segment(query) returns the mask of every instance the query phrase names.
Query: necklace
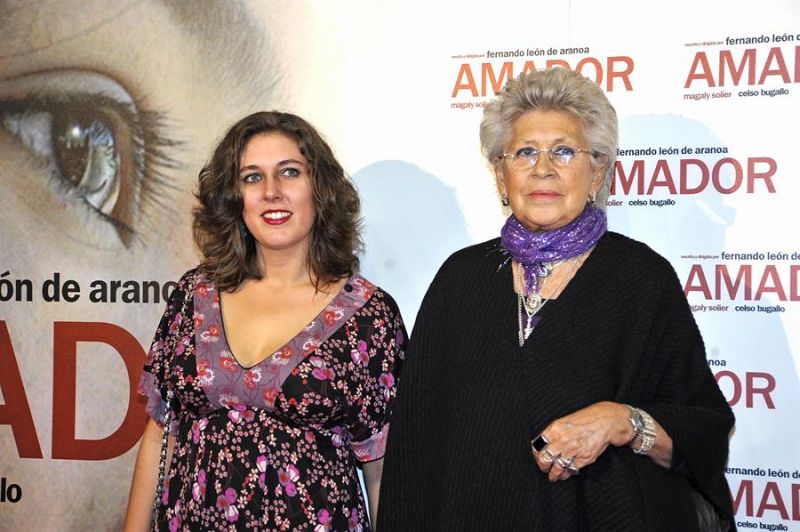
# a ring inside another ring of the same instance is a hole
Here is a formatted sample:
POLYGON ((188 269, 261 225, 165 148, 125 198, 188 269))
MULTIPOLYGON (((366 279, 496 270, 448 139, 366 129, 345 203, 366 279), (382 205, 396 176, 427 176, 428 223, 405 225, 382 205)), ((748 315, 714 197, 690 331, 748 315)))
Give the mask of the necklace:
POLYGON ((564 226, 546 231, 533 231, 526 227, 513 215, 508 218, 501 231, 500 244, 505 253, 523 265, 527 292, 538 292, 539 276, 545 263, 560 260, 567 260, 584 253, 594 247, 606 231, 607 220, 604 212, 590 204, 573 220, 564 226))
MULTIPOLYGON (((538 323, 538 317, 535 323, 533 318, 549 299, 543 299, 541 294, 548 277, 552 272, 553 268, 565 261, 559 261, 556 263, 546 263, 543 271, 544 275, 536 274, 542 279, 542 283, 537 283, 540 290, 535 290, 525 296, 525 288, 524 271, 521 265, 518 268, 514 279, 517 286, 518 318, 518 334, 519 346, 522 347, 531 334, 536 323, 538 323), (523 310, 525 315, 523 319, 523 310)), ((583 254, 579 254, 572 261, 572 266, 568 274, 563 276, 558 285, 552 293, 554 295, 559 293, 568 279, 572 278, 583 254)))
MULTIPOLYGON (((542 301, 541 292, 547 279, 551 274, 554 268, 565 262, 563 259, 558 261, 542 263, 539 267, 539 269, 535 274, 539 281, 531 292, 521 297, 521 301, 525 309, 528 314, 535 314, 540 306, 543 305, 542 301)), ((521 265, 515 278, 515 282, 518 288, 517 293, 524 294, 526 290, 523 270, 521 265)))

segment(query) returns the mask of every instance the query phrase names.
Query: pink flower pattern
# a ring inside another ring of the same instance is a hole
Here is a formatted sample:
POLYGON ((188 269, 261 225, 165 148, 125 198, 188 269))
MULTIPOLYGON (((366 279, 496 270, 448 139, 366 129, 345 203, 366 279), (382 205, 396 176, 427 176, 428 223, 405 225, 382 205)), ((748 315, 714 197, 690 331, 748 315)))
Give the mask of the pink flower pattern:
POLYGON ((354 276, 322 313, 285 346, 253 368, 241 368, 228 345, 219 310, 219 294, 214 284, 196 271, 190 271, 181 280, 168 306, 145 364, 139 391, 148 398, 147 413, 159 420, 164 408, 162 387, 164 362, 169 358, 170 378, 176 398, 174 405, 176 421, 170 426, 177 439, 169 477, 165 487, 157 528, 175 530, 193 529, 214 530, 244 529, 277 530, 370 530, 364 499, 353 464, 355 460, 368 461, 383 455, 388 427, 388 406, 395 393, 397 375, 403 361, 406 338, 401 318, 392 298, 360 276, 354 276), (170 333, 179 337, 174 354, 167 353, 170 333), (180 312, 179 295, 188 293, 186 316, 180 312))
POLYGON ((192 496, 193 500, 197 501, 201 500, 205 498, 206 488, 206 475, 205 470, 201 469, 198 473, 197 478, 193 485, 192 490, 192 496))
POLYGON ((315 356, 310 356, 309 360, 314 367, 312 371, 312 375, 319 380, 331 380, 334 378, 334 374, 332 370, 326 367, 323 359, 319 357, 315 356))

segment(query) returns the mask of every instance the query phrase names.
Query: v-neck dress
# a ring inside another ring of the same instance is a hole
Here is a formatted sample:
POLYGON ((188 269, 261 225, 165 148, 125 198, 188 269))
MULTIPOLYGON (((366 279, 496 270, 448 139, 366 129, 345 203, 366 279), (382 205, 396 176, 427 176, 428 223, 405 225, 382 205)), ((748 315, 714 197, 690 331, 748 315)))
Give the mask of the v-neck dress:
POLYGON ((239 365, 226 340, 219 303, 219 292, 212 281, 195 269, 184 274, 168 303, 144 367, 138 391, 148 398, 147 413, 161 424, 163 420, 167 387, 173 390, 171 431, 177 441, 165 483, 156 529, 171 530, 370 530, 370 526, 355 464, 382 458, 389 427, 387 419, 404 353, 406 334, 396 303, 388 294, 359 275, 351 277, 329 304, 295 337, 263 361, 247 369, 239 365))

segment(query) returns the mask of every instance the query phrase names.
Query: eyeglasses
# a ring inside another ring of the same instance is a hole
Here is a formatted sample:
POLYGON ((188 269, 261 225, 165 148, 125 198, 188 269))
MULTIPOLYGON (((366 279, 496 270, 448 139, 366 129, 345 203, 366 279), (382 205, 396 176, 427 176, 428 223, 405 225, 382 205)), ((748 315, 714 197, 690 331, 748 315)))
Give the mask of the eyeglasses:
POLYGON ((520 148, 514 153, 502 153, 497 159, 504 159, 508 161, 512 169, 522 171, 533 167, 537 164, 539 153, 546 152, 554 166, 561 167, 568 166, 578 153, 590 153, 597 156, 597 153, 583 148, 575 148, 565 145, 558 145, 549 149, 538 149, 527 146, 520 148))

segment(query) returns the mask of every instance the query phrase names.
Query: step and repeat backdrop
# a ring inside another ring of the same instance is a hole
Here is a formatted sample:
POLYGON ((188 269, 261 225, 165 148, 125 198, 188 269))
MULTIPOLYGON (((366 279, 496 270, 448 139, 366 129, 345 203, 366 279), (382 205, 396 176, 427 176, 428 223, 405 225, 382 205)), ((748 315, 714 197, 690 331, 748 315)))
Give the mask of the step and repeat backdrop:
POLYGON ((645 242, 672 261, 706 340, 708 363, 737 417, 727 472, 739 529, 800 530, 800 154, 797 129, 800 118, 800 1, 739 2, 562 2, 426 3, 115 0, 4 0, 0 2, 0 414, 0 530, 119 529, 123 518, 137 443, 146 420, 136 387, 147 348, 174 281, 199 259, 191 243, 190 216, 196 177, 212 146, 231 123, 254 110, 281 109, 303 115, 324 133, 360 190, 365 221, 364 274, 396 296, 409 327, 437 266, 455 249, 497 236, 504 219, 490 169, 479 153, 478 127, 483 107, 510 77, 531 70, 559 66, 578 70, 605 89, 620 117, 620 151, 608 210, 611 229, 645 242))

